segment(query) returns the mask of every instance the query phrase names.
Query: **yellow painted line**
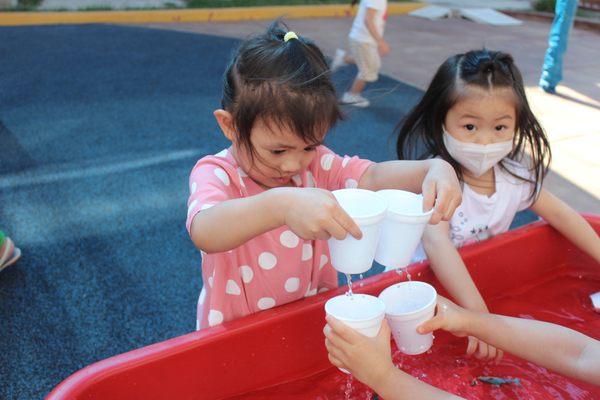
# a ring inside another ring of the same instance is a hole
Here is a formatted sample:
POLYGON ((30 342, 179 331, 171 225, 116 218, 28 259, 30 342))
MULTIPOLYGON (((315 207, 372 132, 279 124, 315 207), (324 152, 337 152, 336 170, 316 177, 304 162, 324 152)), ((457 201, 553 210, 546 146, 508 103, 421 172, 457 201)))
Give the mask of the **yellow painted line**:
MULTIPOLYGON (((112 23, 130 24, 153 23, 193 22, 228 21, 272 19, 279 17, 283 17, 287 19, 327 17, 348 17, 354 15, 357 7, 352 8, 347 4, 334 5, 283 6, 261 7, 220 8, 202 9, 150 10, 116 11, 49 12, 6 12, 0 13, 0 26, 31 25, 62 24, 112 23)), ((388 3, 388 15, 404 14, 423 7, 425 3, 388 3)))

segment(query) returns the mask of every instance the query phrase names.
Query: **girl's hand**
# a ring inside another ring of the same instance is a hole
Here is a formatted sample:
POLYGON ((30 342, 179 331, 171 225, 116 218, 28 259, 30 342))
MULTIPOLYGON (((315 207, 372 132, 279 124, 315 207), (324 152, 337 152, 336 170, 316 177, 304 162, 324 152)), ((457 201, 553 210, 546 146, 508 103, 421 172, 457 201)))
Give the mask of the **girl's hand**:
POLYGON ((470 356, 474 355, 477 359, 489 361, 494 361, 497 365, 503 357, 503 351, 476 338, 472 336, 468 336, 468 344, 466 354, 470 356))
POLYGON ((325 344, 329 354, 329 359, 333 365, 346 369, 360 381, 371 387, 377 387, 379 381, 383 379, 389 371, 395 369, 391 356, 390 335, 390 328, 384 318, 379 334, 373 338, 362 335, 334 318, 327 315, 326 319, 328 323, 323 330, 326 338, 325 344))
POLYGON ((441 295, 438 295, 436 310, 436 316, 420 325, 417 329, 418 333, 425 334, 441 329, 449 332, 459 337, 467 336, 467 330, 471 311, 463 308, 441 295))
POLYGON ((378 48, 379 53, 381 57, 388 55, 390 52, 390 48, 386 41, 383 39, 382 39, 377 42, 378 48))
MULTIPOLYGON (((443 296, 438 295, 437 306, 437 312, 435 317, 427 321, 418 327, 417 331, 422 334, 429 333, 439 329, 447 331, 459 337, 463 337, 468 335, 470 322, 474 316, 473 312, 459 306, 443 296)), ((503 358, 503 351, 485 343, 474 337, 470 336, 468 340, 467 355, 475 354, 475 358, 482 359, 495 360, 497 364, 503 358)))
POLYGON ((285 199, 284 210, 284 223, 297 235, 303 239, 308 240, 326 240, 332 237, 341 240, 345 238, 349 232, 356 239, 362 238, 362 232, 355 222, 341 207, 331 192, 323 189, 313 188, 293 188, 285 199))
POLYGON ((431 217, 430 224, 436 224, 442 221, 449 221, 455 210, 462 202, 462 190, 455 172, 452 166, 444 160, 436 159, 432 159, 430 167, 427 174, 424 179, 422 184, 423 204, 424 211, 428 211, 435 206, 434 212, 431 217))

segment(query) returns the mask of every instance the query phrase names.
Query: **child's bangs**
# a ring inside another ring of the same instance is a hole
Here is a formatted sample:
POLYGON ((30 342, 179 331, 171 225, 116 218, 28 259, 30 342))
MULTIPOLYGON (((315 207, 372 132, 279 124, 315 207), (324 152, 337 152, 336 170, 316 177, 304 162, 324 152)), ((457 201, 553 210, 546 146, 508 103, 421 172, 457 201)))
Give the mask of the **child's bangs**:
POLYGON ((245 92, 240 95, 238 112, 241 119, 256 121, 259 117, 268 125, 282 129, 288 129, 308 144, 318 143, 322 141, 324 136, 342 117, 334 92, 329 91, 311 90, 313 88, 292 88, 287 85, 266 83, 245 92))

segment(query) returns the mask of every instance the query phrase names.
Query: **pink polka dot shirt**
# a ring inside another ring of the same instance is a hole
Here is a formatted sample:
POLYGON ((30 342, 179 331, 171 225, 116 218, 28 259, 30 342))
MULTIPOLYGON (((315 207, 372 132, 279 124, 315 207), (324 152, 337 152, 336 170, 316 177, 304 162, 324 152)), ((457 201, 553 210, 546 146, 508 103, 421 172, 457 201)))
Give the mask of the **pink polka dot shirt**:
MULTIPOLYGON (((300 239, 286 225, 253 238, 237 248, 226 252, 209 254, 202 253, 202 273, 204 285, 199 297, 197 309, 197 329, 201 329, 314 295, 319 292, 337 287, 337 274, 329 262, 329 249, 326 241, 300 239)), ((226 200, 257 195, 265 190, 252 180, 238 165, 228 149, 213 156, 207 156, 199 160, 191 171, 189 182, 190 193, 186 226, 189 233, 193 218, 204 210, 226 200)), ((314 160, 305 171, 293 177, 293 184, 298 187, 315 187, 332 190, 357 186, 362 175, 373 162, 356 157, 338 156, 324 146, 318 146, 314 160)))

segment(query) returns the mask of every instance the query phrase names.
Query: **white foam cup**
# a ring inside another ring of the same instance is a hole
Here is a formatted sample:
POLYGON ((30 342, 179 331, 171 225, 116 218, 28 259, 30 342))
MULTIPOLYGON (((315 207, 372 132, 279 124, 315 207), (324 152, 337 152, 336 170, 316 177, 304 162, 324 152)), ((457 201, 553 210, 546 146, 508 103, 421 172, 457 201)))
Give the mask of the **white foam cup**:
POLYGON ((422 237, 424 230, 430 219, 433 211, 423 212, 423 196, 405 191, 391 189, 376 192, 388 201, 388 209, 381 230, 381 234, 375 256, 375 261, 385 266, 387 270, 402 268, 410 264, 413 255, 422 237))
MULTIPOLYGON (((374 296, 363 294, 354 294, 351 296, 346 294, 337 296, 330 299, 326 302, 325 307, 326 313, 365 336, 374 337, 379 333, 383 319, 385 318, 385 304, 378 298, 374 296)), ((341 368, 341 371, 347 373, 349 372, 341 368)))
POLYGON ((414 355, 423 353, 431 348, 433 341, 433 333, 421 335, 417 331, 417 327, 434 316, 437 294, 433 286, 421 281, 409 281, 395 284, 382 291, 379 297, 385 304, 386 316, 398 349, 405 354, 414 355))
POLYGON ((381 224, 385 216, 387 208, 387 201, 383 197, 372 191, 360 189, 343 189, 332 192, 340 205, 358 225, 362 232, 362 237, 359 241, 349 234, 342 240, 338 240, 332 237, 328 241, 332 265, 337 271, 348 274, 362 274, 371 268, 381 231, 381 224))

